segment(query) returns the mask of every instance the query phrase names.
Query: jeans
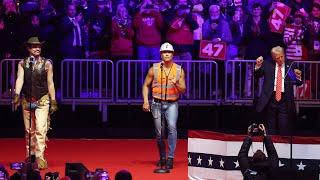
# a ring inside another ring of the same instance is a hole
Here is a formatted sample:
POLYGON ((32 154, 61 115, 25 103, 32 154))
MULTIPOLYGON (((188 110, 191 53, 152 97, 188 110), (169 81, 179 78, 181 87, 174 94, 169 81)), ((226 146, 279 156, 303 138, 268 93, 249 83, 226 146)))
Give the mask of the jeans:
POLYGON ((166 150, 164 140, 164 132, 163 134, 165 127, 164 128, 165 121, 166 119, 168 131, 168 145, 169 149, 168 156, 170 158, 174 158, 174 154, 176 146, 177 138, 177 131, 176 127, 178 116, 178 102, 154 102, 154 100, 152 101, 151 110, 152 114, 154 118, 154 120, 156 136, 158 147, 160 158, 165 158, 166 156, 166 150), (163 119, 162 124, 162 134, 161 131, 161 118, 163 119))

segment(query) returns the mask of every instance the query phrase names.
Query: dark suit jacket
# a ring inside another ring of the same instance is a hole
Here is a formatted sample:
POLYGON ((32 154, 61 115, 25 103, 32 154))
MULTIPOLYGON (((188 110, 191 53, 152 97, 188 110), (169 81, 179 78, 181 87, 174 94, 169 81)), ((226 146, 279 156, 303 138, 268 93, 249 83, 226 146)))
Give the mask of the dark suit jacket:
POLYGON ((252 143, 252 138, 249 136, 247 136, 244 141, 238 154, 238 159, 241 171, 244 177, 244 180, 268 180, 275 176, 274 172, 278 170, 278 166, 279 160, 277 152, 274 146, 270 136, 267 136, 263 139, 265 147, 267 152, 268 158, 264 161, 256 163, 250 160, 252 159, 248 157, 248 152, 252 143), (253 175, 249 172, 254 171, 258 172, 258 174, 257 175, 253 175))
MULTIPOLYGON (((68 16, 65 16, 61 18, 58 26, 58 30, 60 35, 60 50, 63 52, 68 52, 69 47, 73 47, 73 42, 74 38, 73 29, 74 25, 73 24, 70 20, 68 16)), ((84 30, 84 24, 82 23, 80 23, 81 38, 82 42, 82 46, 83 46, 85 50, 88 50, 88 38, 84 30)))
MULTIPOLYGON (((276 66, 275 61, 271 60, 265 60, 262 65, 259 69, 255 70, 255 78, 264 77, 264 80, 261 94, 256 105, 256 111, 259 112, 263 111, 270 99, 274 90, 275 68, 276 66)), ((300 80, 296 79, 294 74, 293 69, 297 69, 297 68, 296 64, 291 61, 285 61, 285 74, 284 87, 284 91, 287 101, 288 108, 290 109, 294 108, 294 100, 293 85, 300 85, 304 84, 300 80), (288 73, 288 71, 290 67, 290 71, 288 73)))

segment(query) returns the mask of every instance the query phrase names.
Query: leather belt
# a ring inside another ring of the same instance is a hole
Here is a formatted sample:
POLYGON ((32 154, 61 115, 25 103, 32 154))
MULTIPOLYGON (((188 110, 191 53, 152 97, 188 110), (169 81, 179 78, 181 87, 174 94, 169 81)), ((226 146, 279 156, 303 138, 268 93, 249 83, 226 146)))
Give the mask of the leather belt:
POLYGON ((176 100, 163 100, 155 98, 154 97, 154 102, 158 103, 165 102, 169 103, 173 103, 178 101, 178 99, 176 100))

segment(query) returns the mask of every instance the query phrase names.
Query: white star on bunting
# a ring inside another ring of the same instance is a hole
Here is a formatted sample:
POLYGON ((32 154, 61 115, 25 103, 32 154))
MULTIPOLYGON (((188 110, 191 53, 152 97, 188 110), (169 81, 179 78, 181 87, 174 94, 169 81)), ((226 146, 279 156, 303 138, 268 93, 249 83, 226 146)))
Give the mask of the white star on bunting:
POLYGON ((298 170, 304 170, 304 169, 306 165, 302 164, 302 161, 300 161, 300 164, 297 164, 298 168, 298 170))
POLYGON ((209 162, 208 166, 212 166, 213 164, 212 165, 213 161, 211 158, 211 155, 209 160, 208 158, 208 164, 209 162))
POLYGON ((235 163, 234 161, 235 167, 235 168, 239 167, 239 164, 238 159, 235 163))
POLYGON ((224 168, 224 160, 223 162, 222 157, 220 161, 219 160, 220 166, 220 167, 224 168))
POLYGON ((188 164, 191 164, 191 161, 192 159, 189 154, 188 160, 188 164))
POLYGON ((279 167, 281 167, 285 166, 285 164, 281 164, 283 163, 279 160, 279 167))
POLYGON ((201 160, 200 156, 199 154, 199 157, 197 159, 198 163, 197 161, 197 165, 201 165, 202 158, 201 160))

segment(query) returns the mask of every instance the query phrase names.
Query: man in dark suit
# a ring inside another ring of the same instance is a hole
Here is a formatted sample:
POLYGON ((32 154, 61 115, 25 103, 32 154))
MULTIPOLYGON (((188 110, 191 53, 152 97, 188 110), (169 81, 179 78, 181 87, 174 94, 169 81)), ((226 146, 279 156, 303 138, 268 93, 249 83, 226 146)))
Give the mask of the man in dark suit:
POLYGON ((285 60, 285 56, 283 47, 278 46, 271 49, 272 61, 264 61, 262 55, 256 59, 255 72, 255 78, 264 77, 264 81, 261 94, 257 102, 256 107, 256 111, 259 113, 263 112, 267 112, 266 118, 269 134, 289 135, 292 133, 293 123, 293 117, 295 113, 294 95, 293 90, 293 85, 302 85, 301 75, 301 71, 297 69, 295 63, 285 60))
POLYGON ((61 34, 60 45, 60 52, 62 56, 63 59, 68 58, 74 58, 79 59, 84 58, 89 56, 88 45, 88 38, 87 34, 84 29, 84 22, 82 13, 77 14, 77 12, 75 4, 67 4, 66 16, 62 17, 59 23, 58 29, 60 34, 61 34))

